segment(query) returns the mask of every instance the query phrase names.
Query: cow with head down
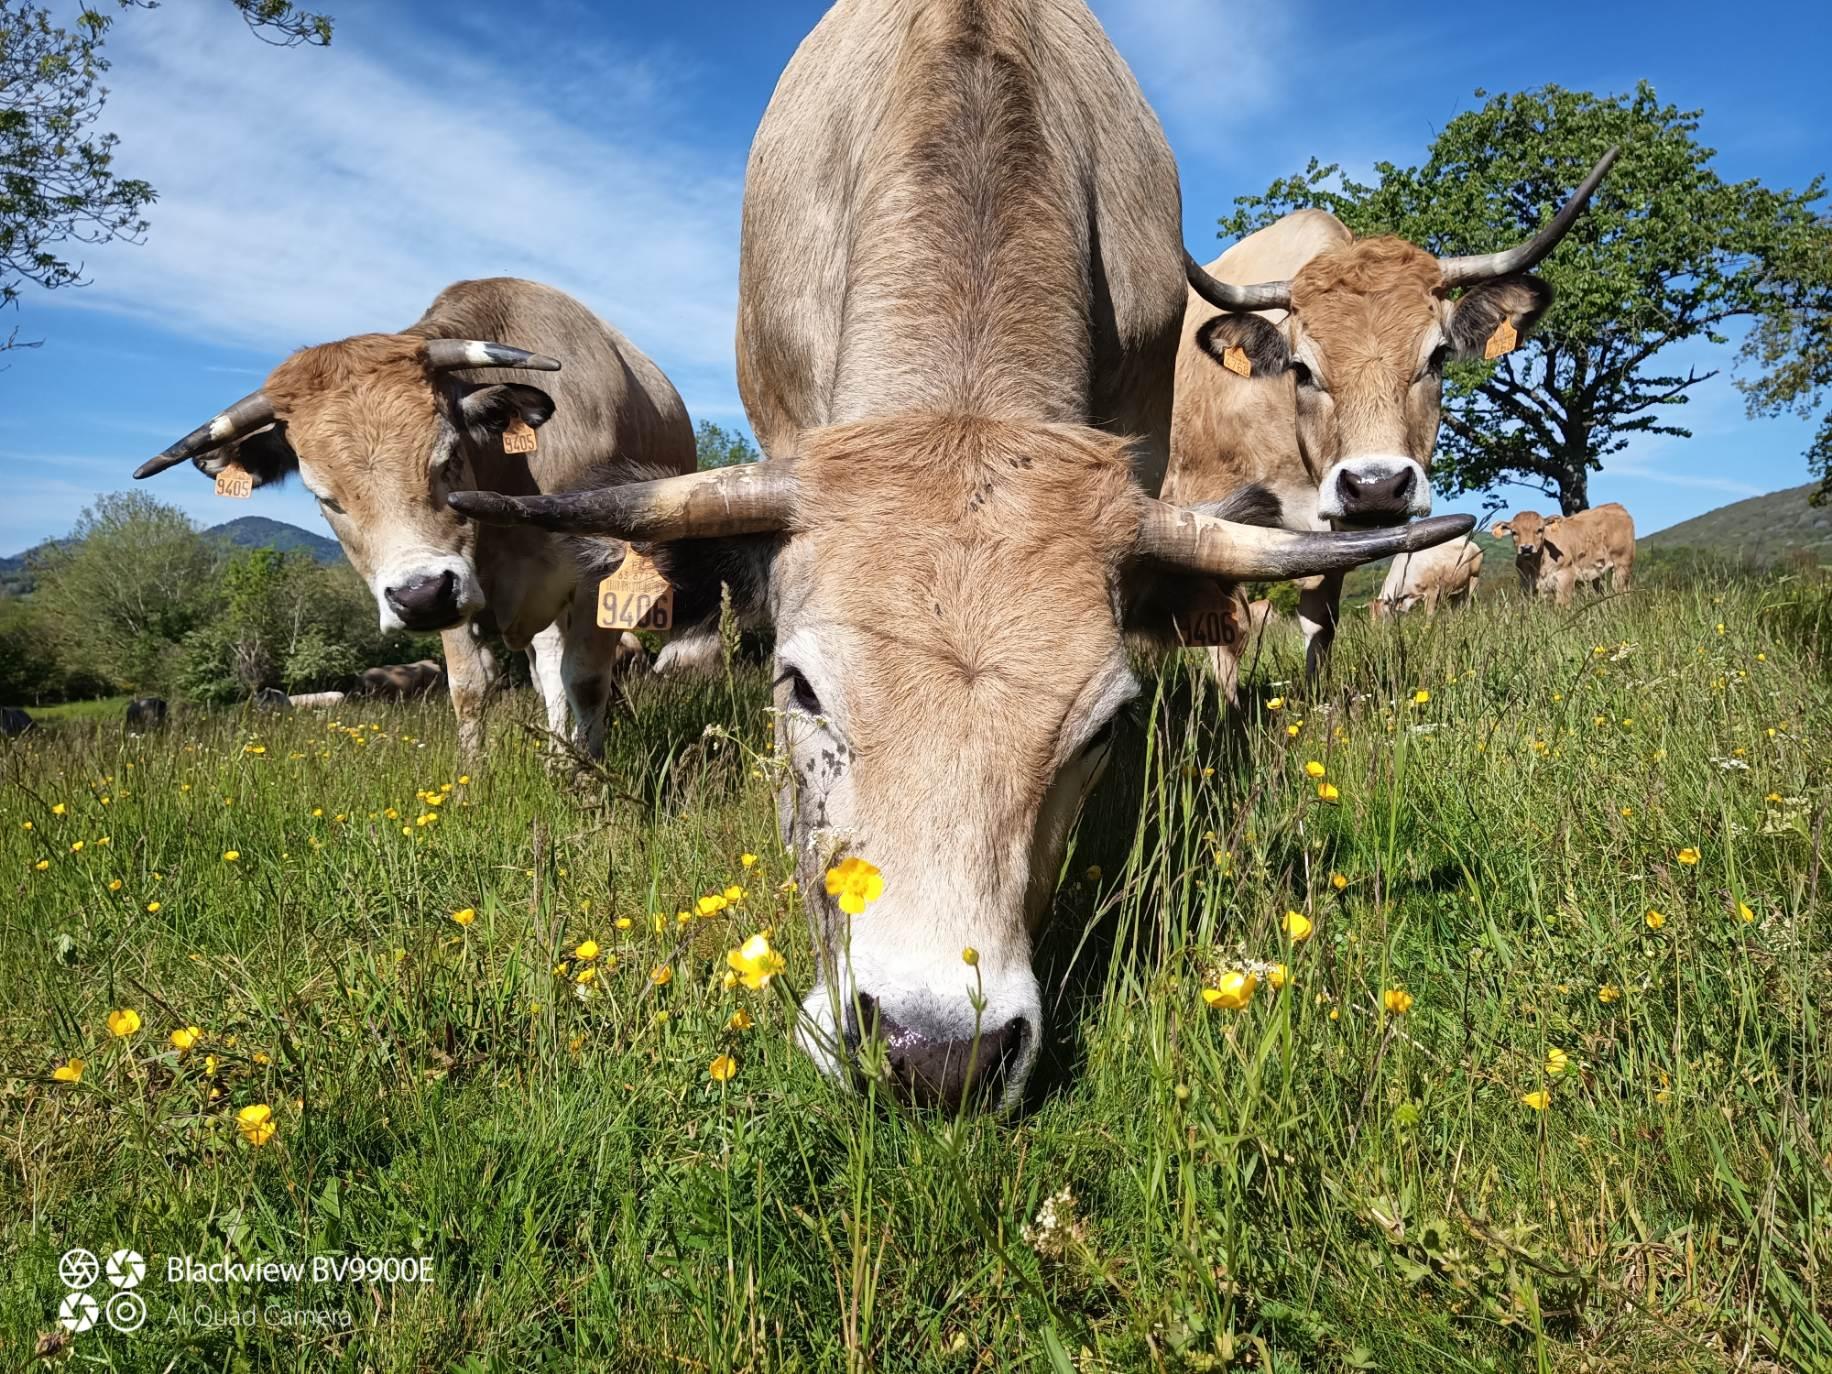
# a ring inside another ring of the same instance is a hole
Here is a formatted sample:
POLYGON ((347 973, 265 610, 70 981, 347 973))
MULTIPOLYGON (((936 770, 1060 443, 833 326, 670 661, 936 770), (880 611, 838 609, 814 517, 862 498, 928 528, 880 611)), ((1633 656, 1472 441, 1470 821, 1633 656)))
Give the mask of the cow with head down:
POLYGON ((1612 591, 1625 591, 1629 588, 1636 548, 1633 519, 1623 506, 1613 502, 1571 515, 1546 518, 1533 511, 1523 511, 1493 526, 1490 532, 1497 538, 1512 537, 1516 551, 1516 570, 1522 592, 1529 596, 1550 595, 1559 607, 1571 606, 1579 586, 1599 586, 1607 582, 1612 591))
MULTIPOLYGON (((1607 152, 1557 214, 1530 241, 1497 253, 1442 258, 1395 237, 1356 238, 1338 219, 1322 210, 1300 210, 1240 241, 1205 268, 1190 260, 1166 498, 1187 503, 1221 499, 1252 485, 1273 493, 1287 529, 1386 527, 1427 515, 1433 507, 1429 471, 1440 422, 1443 369, 1449 360, 1499 356, 1532 328, 1552 300, 1552 288, 1529 272, 1572 227, 1617 154, 1607 152)), ((1335 633, 1341 590, 1339 574, 1304 581, 1299 602, 1310 672, 1319 672, 1335 633)))
POLYGON ((689 606, 728 585, 741 618, 774 625, 779 817, 815 935, 820 980, 805 999, 801 1042, 826 1071, 846 1081, 876 1063, 908 1101, 1016 1103, 1037 1058, 1044 1012, 1031 954, 1080 800, 1100 772, 1116 723, 1138 688, 1127 658, 1129 636, 1162 641, 1215 582, 1327 572, 1462 532, 1467 520, 1342 535, 1262 529, 1156 499, 1168 452, 1173 371, 1184 289, 1177 167, 1132 76, 1080 0, 841 0, 799 48, 773 95, 752 149, 745 186, 738 335, 739 387, 767 462, 587 494, 522 498, 457 493, 452 503, 476 517, 597 533, 654 547, 689 606), (878 867, 883 894, 856 916, 844 912, 822 881, 846 857, 878 867))
POLYGON ((1377 620, 1423 608, 1427 617, 1434 616, 1439 608, 1469 603, 1476 594, 1485 555, 1472 539, 1464 537, 1424 550, 1394 558, 1378 595, 1369 604, 1370 617, 1377 620))
POLYGON ((649 359, 577 301, 547 285, 499 277, 447 286, 418 321, 396 334, 368 334, 301 350, 277 366, 261 389, 231 406, 136 471, 141 479, 190 459, 207 476, 240 468, 258 488, 299 475, 374 596, 382 630, 440 631, 463 753, 474 756, 482 742, 482 705, 492 672, 482 635, 495 628, 513 649, 529 651, 553 731, 563 731, 570 711, 575 741, 588 754, 600 750, 613 671, 626 654, 622 634, 596 626, 595 578, 575 542, 530 529, 481 528, 449 508, 450 493, 479 490, 519 494, 571 491, 694 469, 697 455, 687 414, 673 386, 649 359))

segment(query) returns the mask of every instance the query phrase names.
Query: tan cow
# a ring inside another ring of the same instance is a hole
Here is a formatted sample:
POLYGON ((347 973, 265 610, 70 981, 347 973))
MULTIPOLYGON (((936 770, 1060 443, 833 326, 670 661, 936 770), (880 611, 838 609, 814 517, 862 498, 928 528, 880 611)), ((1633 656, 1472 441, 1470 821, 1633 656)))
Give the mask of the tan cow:
POLYGON ((355 694, 367 698, 390 701, 399 701, 415 699, 434 693, 446 685, 444 669, 438 661, 429 659, 411 663, 368 668, 358 675, 355 694))
POLYGON ((494 627, 514 650, 528 649, 553 731, 564 731, 570 708, 575 739, 587 754, 600 751, 612 675, 624 650, 620 633, 596 628, 596 571, 583 569, 578 542, 527 529, 481 529, 448 507, 452 491, 561 492, 693 470, 697 460, 690 422, 675 389, 647 357, 575 299, 537 282, 499 278, 457 283, 443 290, 421 318, 398 334, 369 334, 301 350, 279 364, 264 385, 137 470, 140 479, 189 459, 208 476, 240 467, 261 487, 298 473, 374 596, 383 630, 441 630, 462 751, 474 756, 482 742, 482 706, 492 673, 482 633, 494 627))
POLYGON ((1622 505, 1612 502, 1569 516, 1543 517, 1532 511, 1521 512, 1492 527, 1491 533, 1497 538, 1512 537, 1516 550, 1516 568, 1522 590, 1530 595, 1551 595, 1558 606, 1570 606, 1578 586, 1601 586, 1606 577, 1613 592, 1629 589, 1636 547, 1633 519, 1622 505))
MULTIPOLYGON (((1548 285, 1527 273, 1568 232, 1617 154, 1611 149, 1557 214, 1531 241, 1500 253, 1442 259, 1397 238, 1358 238, 1324 210, 1300 210, 1241 240, 1205 268, 1188 263, 1190 284, 1177 367, 1176 407, 1165 499, 1186 503, 1218 500, 1257 484, 1278 498, 1281 524, 1295 530, 1394 524, 1429 513, 1432 500, 1428 472, 1439 426, 1443 366, 1448 360, 1500 355, 1531 329, 1553 298, 1548 285)), ((1340 575, 1306 581, 1299 601, 1310 673, 1319 672, 1335 633, 1341 590, 1340 575)))
POLYGON ((779 817, 816 935, 821 981, 807 997, 801 1041, 828 1073, 850 1080, 862 1037, 882 1036, 892 1084, 916 1102, 1017 1101, 1037 1053, 1043 1017, 1030 940, 1051 899, 1067 836, 1125 703, 1138 691, 1126 658, 1128 631, 1159 635, 1213 582, 1346 568, 1376 547, 1430 543, 1468 526, 1333 536, 1268 530, 1166 505, 1153 497, 1168 451, 1174 358, 1184 293, 1177 168, 1132 76, 1080 0, 841 0, 801 45, 776 89, 752 148, 744 194, 737 371, 748 416, 770 461, 589 495, 512 500, 467 493, 452 501, 475 515, 647 541, 716 541, 716 553, 684 566, 665 542, 659 554, 676 577, 709 566, 745 618, 774 622, 779 817), (845 857, 880 869, 883 893, 856 918, 842 912, 824 878, 845 857))
POLYGON ((1370 616, 1375 619, 1401 614, 1423 605, 1427 616, 1435 615, 1440 605, 1459 605, 1474 599, 1484 558, 1482 550, 1467 536, 1415 553, 1399 555, 1394 559, 1378 596, 1369 605, 1370 616))

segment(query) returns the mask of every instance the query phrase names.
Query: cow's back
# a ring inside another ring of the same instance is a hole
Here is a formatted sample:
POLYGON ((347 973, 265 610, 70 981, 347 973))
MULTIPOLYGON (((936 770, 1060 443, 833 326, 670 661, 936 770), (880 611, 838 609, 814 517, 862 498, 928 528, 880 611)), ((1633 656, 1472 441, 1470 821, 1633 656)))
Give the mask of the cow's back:
POLYGON ((802 430, 891 413, 974 413, 1009 419, 1093 423, 1142 437, 1138 474, 1155 491, 1168 457, 1172 369, 1182 293, 1180 199, 1174 159, 1131 74, 1081 0, 840 0, 800 46, 778 85, 752 148, 745 193, 738 335, 738 380, 752 426, 768 455, 791 453, 802 430))
MULTIPOLYGON (((1227 373, 1197 343, 1198 332, 1221 313, 1187 287, 1176 369, 1171 468, 1164 489, 1165 499, 1185 504, 1219 500, 1252 483, 1278 494, 1288 527, 1321 528, 1315 517, 1317 474, 1307 471, 1298 443, 1294 400, 1289 383, 1256 385, 1227 373)), ((1319 253, 1352 241, 1352 233, 1326 210, 1298 210, 1236 242, 1206 267, 1210 275, 1238 286, 1288 279, 1319 253)), ((1274 326, 1283 326, 1286 310, 1255 311, 1274 326)))
POLYGON ((590 489, 664 472, 687 472, 697 466, 691 424, 678 393, 660 369, 630 341, 571 296, 552 287, 515 277, 459 281, 447 287, 405 333, 434 337, 487 339, 559 358, 564 366, 558 373, 499 369, 457 371, 457 378, 482 385, 517 381, 546 391, 555 401, 555 415, 539 429, 537 451, 526 456, 526 474, 520 472, 520 458, 503 455, 503 474, 478 474, 485 489, 514 492, 532 487, 544 492, 590 489))

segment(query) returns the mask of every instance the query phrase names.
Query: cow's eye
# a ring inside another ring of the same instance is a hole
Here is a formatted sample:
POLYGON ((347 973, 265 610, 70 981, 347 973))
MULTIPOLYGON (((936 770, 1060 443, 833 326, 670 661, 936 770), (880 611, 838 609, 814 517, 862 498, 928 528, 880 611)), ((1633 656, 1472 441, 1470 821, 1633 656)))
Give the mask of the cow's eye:
POLYGON ((344 514, 345 510, 334 498, 317 494, 316 499, 320 507, 329 512, 339 514, 344 514))
POLYGON ((1309 368, 1301 362, 1293 360, 1290 367, 1297 386, 1306 389, 1316 389, 1317 385, 1314 376, 1309 368))
POLYGON ((792 708, 813 717, 820 717, 823 713, 822 704, 804 675, 798 670, 791 668, 785 674, 790 693, 790 703, 792 708))
POLYGON ((1441 374, 1447 360, 1449 351, 1448 346, 1442 344, 1435 348, 1429 357, 1426 366, 1426 374, 1435 376, 1441 374))
POLYGON ((1119 712, 1106 720, 1082 746, 1082 755, 1091 757, 1099 754, 1111 745, 1117 730, 1119 712))

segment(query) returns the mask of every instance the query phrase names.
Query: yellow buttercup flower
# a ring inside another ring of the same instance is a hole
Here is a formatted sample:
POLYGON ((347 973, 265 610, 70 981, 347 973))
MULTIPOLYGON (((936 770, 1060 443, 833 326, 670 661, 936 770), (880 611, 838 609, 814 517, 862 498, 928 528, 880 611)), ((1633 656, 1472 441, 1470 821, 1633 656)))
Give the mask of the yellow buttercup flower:
POLYGON ((1404 1015, 1413 1007, 1415 999, 1412 994, 1404 988, 1397 987, 1384 990, 1382 1001, 1385 1008, 1389 1013, 1396 1015, 1404 1015))
POLYGON ((1201 991, 1202 1000, 1212 1009, 1237 1011, 1245 1008, 1252 1000, 1258 981, 1254 974, 1240 971, 1229 971, 1222 974, 1214 987, 1204 987, 1201 991))
POLYGON ((1285 703, 1283 697, 1273 697, 1267 701, 1266 706, 1269 711, 1277 711, 1283 708, 1285 703))
POLYGON ((786 961, 771 945, 766 934, 760 932, 753 935, 741 946, 728 952, 726 961, 729 968, 746 987, 754 991, 766 987, 773 976, 782 972, 786 961))
POLYGON ((61 802, 53 804, 51 811, 54 816, 62 816, 66 814, 66 805, 61 802))
POLYGON ((728 1029, 736 1031, 744 1031, 752 1028, 754 1021, 750 1013, 743 1008, 739 1008, 731 1016, 726 1023, 728 1029))
POLYGON ((673 975, 671 966, 664 964, 653 968, 650 975, 650 982, 657 987, 665 986, 672 981, 673 975))
POLYGON ((1553 1076, 1557 1076, 1563 1074, 1569 1066, 1569 1058, 1567 1052, 1560 1048, 1555 1046, 1548 1047, 1545 1064, 1546 1073, 1553 1076))
POLYGON ((105 1021, 111 1034, 118 1038, 126 1038, 138 1032, 142 1025, 142 1018, 138 1012, 129 1008, 123 1008, 109 1012, 105 1021))
POLYGON ((1737 914, 1740 921, 1745 924, 1754 923, 1757 913, 1748 905, 1740 901, 1737 904, 1737 914))
POLYGON ((977 967, 980 956, 976 947, 968 946, 962 949, 961 956, 963 963, 970 967, 977 967))
POLYGON ((81 1083, 86 1061, 79 1058, 71 1058, 55 1068, 52 1073, 54 1081, 73 1084, 81 1083))
POLYGON ((1605 983, 1599 988, 1598 995, 1600 1001, 1606 1004, 1613 1003, 1619 1000, 1621 996, 1621 989, 1613 983, 1605 983))
POLYGON ((1293 943, 1301 943, 1310 937, 1314 929, 1314 923, 1302 913, 1287 909, 1281 921, 1281 928, 1293 943))
POLYGON ((157 913, 161 908, 161 903, 157 901, 151 901, 146 906, 147 913, 157 913))
POLYGON ((1677 851, 1676 858, 1682 865, 1693 866, 1699 862, 1701 856, 1699 850, 1694 847, 1688 846, 1677 851))
POLYGON ((588 938, 580 942, 576 947, 574 953, 576 957, 582 960, 591 960, 596 958, 601 950, 597 942, 588 938))
POLYGON ((720 893, 703 896, 698 899, 697 908, 700 915, 704 917, 710 917, 724 910, 729 904, 728 899, 720 893))
POLYGON ((755 866, 758 861, 758 856, 753 853, 745 853, 740 856, 741 866, 747 870, 755 866))
POLYGON ((1522 1094, 1520 1100, 1523 1104, 1536 1111, 1543 1112, 1548 1109, 1550 1100, 1549 1093, 1543 1089, 1522 1094))
POLYGON ((71 844, 70 849, 72 853, 79 853, 83 851, 86 846, 86 841, 78 840, 71 844))
POLYGON ((182 1054, 188 1052, 198 1044, 203 1034, 199 1027, 193 1025, 173 1030, 169 1038, 171 1045, 182 1054))
POLYGON ((735 1059, 728 1055, 721 1054, 713 1059, 708 1068, 709 1077, 716 1082, 723 1083, 729 1080, 736 1074, 737 1066, 735 1059))
POLYGON ((123 885, 122 880, 117 878, 110 881, 107 888, 111 892, 116 892, 120 891, 123 885))
POLYGON ((1666 916, 1658 910, 1650 908, 1645 914, 1644 919, 1646 924, 1650 929, 1659 930, 1666 922, 1666 916))
POLYGON ((237 1127, 242 1136, 251 1146, 260 1147, 269 1142, 277 1132, 271 1107, 263 1102, 242 1108, 237 1114, 237 1127))
POLYGON ((580 985, 585 985, 595 981, 597 974, 597 969, 589 967, 580 970, 576 975, 575 982, 580 985))
POLYGON ((1413 695, 1412 700, 1414 705, 1423 705, 1429 703, 1431 696, 1429 691, 1424 689, 1418 689, 1413 695))
POLYGON ((1285 963, 1274 963, 1267 969, 1266 978, 1268 983, 1275 991, 1282 990, 1289 981, 1289 971, 1285 963))
POLYGON ((825 874, 825 885, 828 895, 838 898, 838 904, 843 912, 856 916, 862 913, 866 907, 880 898, 885 888, 880 869, 863 859, 855 856, 846 859, 825 874))
POLYGON ((41 872, 48 871, 51 866, 49 859, 40 859, 33 864, 35 871, 41 872))
POLYGON ((451 912, 450 919, 462 927, 467 926, 474 922, 477 912, 472 906, 451 912))
POLYGON ((1305 763, 1304 770, 1308 776, 1314 779, 1322 779, 1326 773, 1326 769, 1323 763, 1317 760, 1310 760, 1305 763))
POLYGON ((238 862, 241 856, 238 850, 231 849, 224 852, 221 859, 226 863, 233 863, 238 862))
POLYGON ((616 929, 621 930, 627 930, 631 928, 633 923, 630 917, 617 917, 614 923, 616 929))
POLYGON ((733 885, 725 888, 722 894, 726 902, 735 904, 743 901, 746 894, 744 887, 737 885, 733 885))
POLYGON ((1298 723, 1287 725, 1286 730, 1288 737, 1295 738, 1300 732, 1301 725, 1298 723))
POLYGON ((1338 787, 1334 783, 1322 782, 1317 785, 1317 794, 1319 799, 1326 802, 1335 802, 1339 800, 1340 794, 1338 787))
POLYGON ((1329 879, 1330 886, 1337 891, 1343 891, 1348 885, 1348 878, 1340 872, 1331 872, 1329 879))

